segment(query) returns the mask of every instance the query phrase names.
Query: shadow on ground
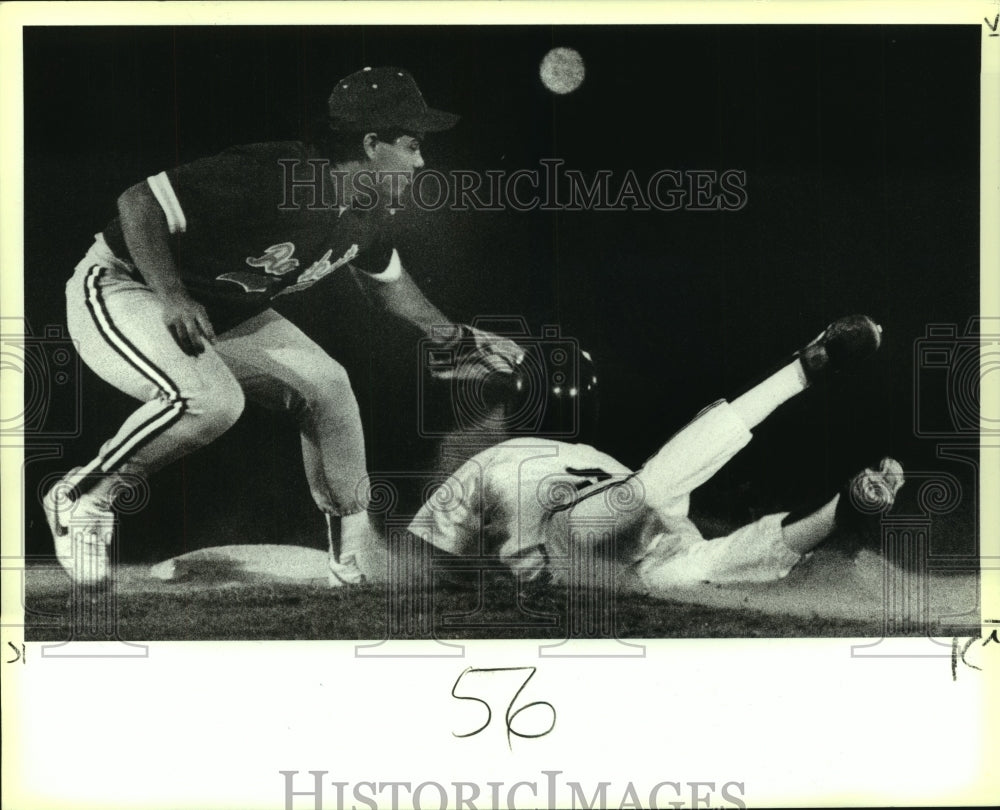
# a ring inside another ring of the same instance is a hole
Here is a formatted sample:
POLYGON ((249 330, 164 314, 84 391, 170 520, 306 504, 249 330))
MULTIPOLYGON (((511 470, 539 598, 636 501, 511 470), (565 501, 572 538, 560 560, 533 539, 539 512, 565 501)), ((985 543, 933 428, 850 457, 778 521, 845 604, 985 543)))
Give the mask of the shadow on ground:
POLYGON ((887 565, 877 554, 862 551, 854 560, 835 550, 818 552, 779 583, 744 586, 705 586, 661 595, 583 591, 557 586, 521 585, 507 572, 487 570, 466 574, 463 580, 435 576, 432 586, 423 589, 393 588, 384 583, 331 589, 325 582, 325 553, 310 549, 293 549, 282 568, 271 555, 265 565, 254 566, 255 556, 229 556, 206 548, 198 565, 182 558, 155 567, 121 566, 113 587, 92 595, 73 588, 59 567, 32 565, 25 573, 26 641, 98 640, 143 640, 440 639, 691 638, 949 636, 975 633, 980 625, 978 579, 974 574, 907 574, 887 565))

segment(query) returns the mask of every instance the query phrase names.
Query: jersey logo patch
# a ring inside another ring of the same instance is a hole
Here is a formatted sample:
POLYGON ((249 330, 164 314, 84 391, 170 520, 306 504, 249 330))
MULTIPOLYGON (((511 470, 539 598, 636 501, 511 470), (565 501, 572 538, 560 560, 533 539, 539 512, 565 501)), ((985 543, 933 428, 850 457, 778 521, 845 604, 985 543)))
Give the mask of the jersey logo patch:
MULTIPOLYGON (((265 271, 262 273, 248 270, 226 273, 217 276, 217 280, 231 282, 240 286, 246 293, 267 293, 282 285, 284 277, 298 269, 300 265, 299 259, 294 258, 295 245, 289 241, 267 247, 262 256, 245 258, 248 266, 265 271)), ((332 250, 327 250, 325 254, 302 273, 293 284, 282 290, 278 294, 298 292, 311 286, 327 275, 348 262, 358 255, 359 247, 354 243, 340 259, 331 263, 332 250)))
POLYGON ((292 257, 296 246, 290 242, 284 242, 268 247, 262 257, 247 257, 246 262, 249 266, 260 268, 270 275, 282 276, 298 268, 300 264, 299 260, 292 257))
POLYGON ((330 273, 354 259, 359 254, 359 248, 357 244, 353 244, 342 257, 331 263, 332 250, 327 250, 323 256, 298 277, 296 283, 281 291, 279 295, 299 292, 311 286, 330 273))

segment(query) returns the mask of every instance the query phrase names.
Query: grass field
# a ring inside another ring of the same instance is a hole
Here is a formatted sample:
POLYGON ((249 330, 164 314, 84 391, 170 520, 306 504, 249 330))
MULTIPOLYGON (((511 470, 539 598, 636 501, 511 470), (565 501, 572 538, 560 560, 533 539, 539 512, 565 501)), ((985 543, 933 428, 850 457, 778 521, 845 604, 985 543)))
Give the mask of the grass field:
POLYGON ((120 567, 114 587, 94 601, 80 603, 60 568, 32 566, 25 573, 26 641, 94 640, 379 639, 569 638, 882 637, 891 621, 889 635, 960 635, 979 625, 977 577, 969 575, 932 576, 923 590, 907 586, 924 601, 909 608, 904 621, 885 606, 883 573, 875 557, 854 562, 835 552, 816 556, 779 583, 742 587, 709 586, 660 598, 630 593, 573 592, 560 586, 520 586, 510 574, 486 570, 461 584, 435 582, 434 588, 393 598, 384 583, 348 588, 328 588, 322 579, 294 582, 269 581, 259 576, 212 570, 206 575, 169 583, 150 577, 149 566, 131 565, 120 567))

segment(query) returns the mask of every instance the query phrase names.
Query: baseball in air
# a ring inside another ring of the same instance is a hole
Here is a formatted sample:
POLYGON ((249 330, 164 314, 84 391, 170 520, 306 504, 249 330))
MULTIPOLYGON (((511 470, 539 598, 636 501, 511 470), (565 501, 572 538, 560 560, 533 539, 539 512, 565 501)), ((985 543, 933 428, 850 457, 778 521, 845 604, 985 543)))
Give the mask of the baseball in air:
POLYGON ((584 80, 585 74, 584 62, 580 54, 575 49, 564 47, 557 47, 549 51, 542 60, 540 67, 540 77, 546 88, 557 94, 567 94, 576 90, 584 80))

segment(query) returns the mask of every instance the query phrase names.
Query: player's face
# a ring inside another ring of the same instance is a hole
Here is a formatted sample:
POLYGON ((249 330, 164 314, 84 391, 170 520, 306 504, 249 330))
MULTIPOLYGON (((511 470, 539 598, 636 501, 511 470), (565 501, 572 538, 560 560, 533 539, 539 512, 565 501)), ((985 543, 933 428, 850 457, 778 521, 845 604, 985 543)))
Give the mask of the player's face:
POLYGON ((391 142, 377 141, 374 145, 370 168, 376 172, 385 174, 384 184, 388 191, 394 183, 396 188, 392 189, 401 193, 412 180, 413 173, 425 165, 421 152, 421 143, 418 136, 403 135, 391 142))

